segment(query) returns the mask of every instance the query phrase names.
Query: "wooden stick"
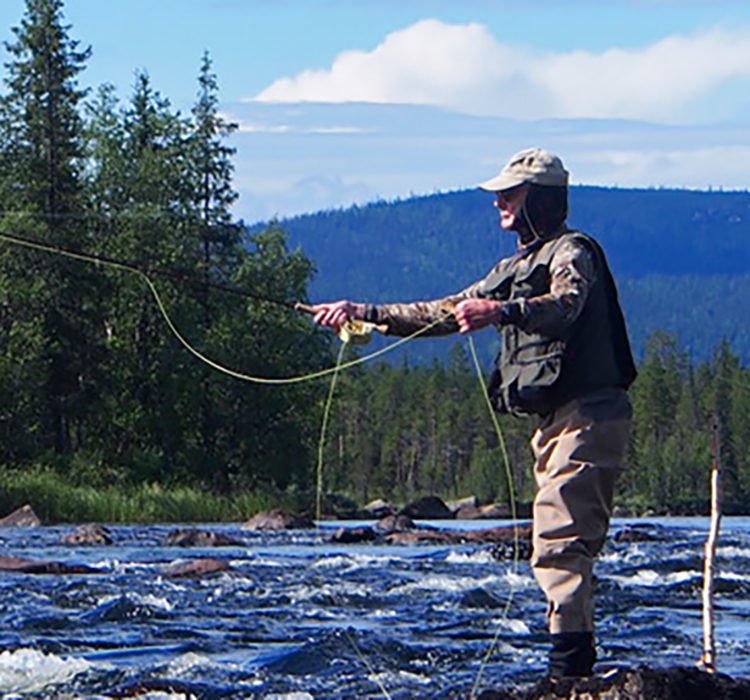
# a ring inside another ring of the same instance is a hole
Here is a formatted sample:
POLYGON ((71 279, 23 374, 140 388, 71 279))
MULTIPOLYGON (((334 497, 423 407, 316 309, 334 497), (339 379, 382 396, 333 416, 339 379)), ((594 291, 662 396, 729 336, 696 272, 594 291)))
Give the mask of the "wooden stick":
POLYGON ((719 425, 715 423, 713 427, 712 444, 714 455, 710 475, 711 497, 711 511, 709 532, 705 547, 704 584, 703 589, 703 618, 704 650, 700 663, 707 672, 712 673, 716 672, 716 652, 714 628, 714 610, 713 606, 715 561, 721 518, 720 459, 719 425))

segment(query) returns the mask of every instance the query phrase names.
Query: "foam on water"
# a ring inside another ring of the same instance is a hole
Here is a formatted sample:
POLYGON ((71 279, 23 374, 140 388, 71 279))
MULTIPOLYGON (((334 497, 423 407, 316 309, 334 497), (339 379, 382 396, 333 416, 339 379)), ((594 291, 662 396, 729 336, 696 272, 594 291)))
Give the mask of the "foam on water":
POLYGON ((150 594, 143 594, 130 591, 123 594, 102 596, 97 602, 97 605, 105 605, 119 599, 124 599, 132 603, 139 604, 155 610, 160 610, 165 612, 169 612, 173 610, 174 604, 165 597, 157 596, 150 594))
POLYGON ((750 549, 736 546, 717 547, 717 557, 727 559, 746 559, 750 560, 750 549))
POLYGON ((522 620, 504 617, 502 618, 495 618, 491 621, 491 625, 496 629, 505 630, 518 635, 530 635, 530 629, 526 623, 522 620))
POLYGON ((449 563, 464 564, 496 564, 497 562, 490 551, 486 549, 470 553, 466 553, 451 551, 446 558, 445 561, 449 563))
POLYGON ((330 584, 314 585, 316 586, 304 585, 300 586, 289 592, 291 602, 296 603, 321 597, 330 596, 335 599, 342 598, 346 596, 368 596, 372 594, 371 587, 366 585, 352 582, 344 582, 337 585, 330 584))
POLYGON ((609 578, 622 584, 628 586, 643 586, 648 587, 669 586, 698 578, 702 576, 702 572, 691 570, 672 572, 664 574, 658 572, 652 569, 645 569, 639 571, 633 575, 610 575, 609 578))
POLYGON ((92 667, 90 663, 82 659, 74 657, 63 657, 52 654, 46 654, 33 648, 21 648, 12 652, 4 651, 0 653, 0 692, 4 694, 38 692, 50 685, 63 683, 92 667))
POLYGON ((397 586, 391 589, 388 594, 392 596, 406 594, 415 591, 430 590, 452 592, 460 592, 477 588, 500 586, 503 582, 507 583, 509 575, 498 576, 492 575, 479 579, 465 576, 453 576, 436 574, 426 576, 415 581, 397 586))

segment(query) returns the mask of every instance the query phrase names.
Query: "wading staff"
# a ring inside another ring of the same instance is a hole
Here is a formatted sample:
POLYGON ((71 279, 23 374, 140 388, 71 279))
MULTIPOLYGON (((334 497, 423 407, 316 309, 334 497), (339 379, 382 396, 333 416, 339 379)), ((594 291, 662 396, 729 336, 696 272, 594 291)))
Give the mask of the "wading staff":
POLYGON ((704 580, 703 591, 703 622, 704 650, 699 664, 706 671, 713 674, 716 670, 716 653, 714 627, 714 610, 713 605, 715 561, 721 518, 720 462, 721 448, 718 421, 715 421, 712 427, 711 441, 713 454, 713 460, 710 473, 711 502, 710 525, 705 548, 704 580))

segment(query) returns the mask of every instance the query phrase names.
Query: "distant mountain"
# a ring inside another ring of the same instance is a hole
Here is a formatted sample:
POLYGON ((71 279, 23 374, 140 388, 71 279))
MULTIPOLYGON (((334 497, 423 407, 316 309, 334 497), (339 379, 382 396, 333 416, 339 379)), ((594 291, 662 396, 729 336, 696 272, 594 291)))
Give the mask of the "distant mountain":
MULTIPOLYGON (((593 235, 603 244, 616 277, 636 353, 641 354, 648 335, 659 328, 677 336, 680 346, 695 360, 706 359, 723 337, 746 363, 750 358, 750 193, 656 189, 640 190, 577 186, 571 188, 569 224, 593 235)), ((304 215, 281 221, 292 247, 299 246, 319 269, 310 291, 313 300, 348 298, 378 302, 434 298, 458 290, 484 275, 497 259, 513 253, 515 237, 500 230, 490 194, 475 189, 304 215)), ((411 357, 440 354, 456 340, 415 342, 408 351, 411 357)), ((483 344, 493 346, 494 333, 483 344)))

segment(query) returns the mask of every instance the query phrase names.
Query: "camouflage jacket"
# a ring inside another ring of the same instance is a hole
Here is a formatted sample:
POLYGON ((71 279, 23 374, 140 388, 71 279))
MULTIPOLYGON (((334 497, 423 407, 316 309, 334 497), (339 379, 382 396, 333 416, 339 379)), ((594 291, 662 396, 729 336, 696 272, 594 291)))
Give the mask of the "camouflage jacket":
POLYGON ((550 292, 532 298, 508 300, 509 284, 502 284, 527 271, 536 253, 544 246, 574 231, 564 228, 550 238, 522 247, 512 256, 497 263, 484 278, 470 285, 458 293, 436 300, 368 305, 365 314, 366 319, 386 327, 389 335, 406 336, 435 323, 424 335, 443 335, 457 332, 458 327, 452 310, 460 301, 471 298, 488 298, 507 302, 503 312, 503 323, 512 323, 527 332, 550 336, 557 335, 576 320, 583 309, 598 272, 594 256, 584 243, 572 236, 560 243, 550 263, 550 292))

